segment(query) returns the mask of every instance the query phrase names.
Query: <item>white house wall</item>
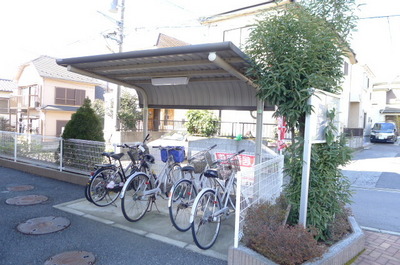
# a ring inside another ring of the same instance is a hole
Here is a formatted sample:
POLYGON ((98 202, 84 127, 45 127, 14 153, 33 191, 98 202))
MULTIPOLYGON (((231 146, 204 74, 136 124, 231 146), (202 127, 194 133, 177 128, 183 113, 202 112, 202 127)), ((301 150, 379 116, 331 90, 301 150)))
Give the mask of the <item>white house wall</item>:
POLYGON ((27 64, 29 65, 25 66, 18 80, 18 86, 20 87, 34 85, 41 85, 43 84, 43 80, 38 73, 36 69, 32 64, 27 64))

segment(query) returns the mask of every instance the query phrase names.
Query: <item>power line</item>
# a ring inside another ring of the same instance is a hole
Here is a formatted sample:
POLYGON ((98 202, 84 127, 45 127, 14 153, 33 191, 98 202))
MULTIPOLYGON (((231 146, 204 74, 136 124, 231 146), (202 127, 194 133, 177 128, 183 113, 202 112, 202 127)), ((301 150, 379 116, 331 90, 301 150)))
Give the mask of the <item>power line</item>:
POLYGON ((367 17, 359 18, 360 20, 363 19, 376 19, 387 18, 396 17, 400 17, 400 13, 399 15, 395 15, 379 16, 367 17))

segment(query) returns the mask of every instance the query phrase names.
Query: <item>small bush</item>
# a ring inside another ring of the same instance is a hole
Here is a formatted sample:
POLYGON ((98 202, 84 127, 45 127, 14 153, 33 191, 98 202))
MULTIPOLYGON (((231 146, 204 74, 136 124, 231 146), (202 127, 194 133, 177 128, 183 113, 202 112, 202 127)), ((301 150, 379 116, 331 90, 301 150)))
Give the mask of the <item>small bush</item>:
POLYGON ((189 110, 186 115, 188 120, 185 124, 186 127, 188 132, 193 135, 200 135, 204 136, 209 137, 217 133, 218 129, 218 123, 219 119, 210 111, 206 110, 189 110))
POLYGON ((293 265, 302 263, 313 258, 321 256, 327 248, 323 245, 318 243, 314 238, 317 234, 315 229, 306 229, 299 225, 291 226, 282 224, 285 220, 287 205, 286 200, 282 197, 277 200, 276 204, 272 204, 267 202, 259 204, 249 208, 245 219, 243 243, 248 247, 279 264, 284 265, 293 265))

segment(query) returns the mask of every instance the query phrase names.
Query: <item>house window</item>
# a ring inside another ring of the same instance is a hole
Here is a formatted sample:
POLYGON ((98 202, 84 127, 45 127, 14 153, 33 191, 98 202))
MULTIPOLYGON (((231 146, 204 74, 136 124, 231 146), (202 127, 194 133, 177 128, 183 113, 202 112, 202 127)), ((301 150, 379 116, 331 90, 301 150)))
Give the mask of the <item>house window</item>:
POLYGON ((80 106, 83 104, 85 97, 85 90, 73 89, 58 87, 56 87, 55 100, 55 104, 68 105, 76 105, 80 106))
POLYGON ((236 46, 241 47, 243 47, 247 40, 253 27, 254 26, 247 26, 243 27, 226 30, 223 33, 223 41, 229 41, 233 42, 236 46))
POLYGON ((0 113, 3 114, 8 114, 9 112, 9 99, 5 98, 0 98, 0 113))

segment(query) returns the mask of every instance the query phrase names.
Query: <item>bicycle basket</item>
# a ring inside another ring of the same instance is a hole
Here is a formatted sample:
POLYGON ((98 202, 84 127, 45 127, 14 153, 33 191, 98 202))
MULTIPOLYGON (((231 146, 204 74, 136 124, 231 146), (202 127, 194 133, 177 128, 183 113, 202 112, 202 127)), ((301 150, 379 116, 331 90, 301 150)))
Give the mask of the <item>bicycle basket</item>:
POLYGON ((167 162, 168 158, 168 155, 172 155, 174 160, 174 162, 179 163, 183 162, 185 159, 185 151, 184 146, 167 146, 166 148, 162 148, 161 151, 161 159, 163 162, 167 162))
POLYGON ((139 154, 138 150, 131 150, 127 151, 127 153, 132 161, 138 161, 139 159, 139 154))
POLYGON ((204 172, 205 169, 207 165, 207 162, 203 159, 195 159, 191 161, 190 164, 191 165, 194 167, 194 173, 196 173, 196 174, 204 172))
POLYGON ((190 162, 190 166, 191 164, 194 168, 194 173, 199 174, 199 173, 203 173, 207 165, 211 166, 212 162, 211 154, 208 152, 206 152, 196 157, 191 161, 190 162))
POLYGON ((235 159, 228 162, 224 162, 219 164, 217 169, 219 178, 223 180, 225 180, 231 176, 232 174, 237 172, 240 171, 240 167, 239 160, 235 159))

